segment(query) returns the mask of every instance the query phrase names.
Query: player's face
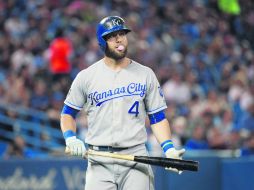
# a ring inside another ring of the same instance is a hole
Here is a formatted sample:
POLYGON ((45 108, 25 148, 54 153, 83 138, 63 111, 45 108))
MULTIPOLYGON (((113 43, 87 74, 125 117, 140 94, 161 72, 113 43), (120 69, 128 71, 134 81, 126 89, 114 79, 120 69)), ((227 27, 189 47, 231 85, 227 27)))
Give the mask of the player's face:
POLYGON ((106 56, 116 60, 119 60, 125 57, 127 53, 127 49, 128 43, 125 31, 116 31, 118 32, 114 32, 106 36, 105 39, 107 42, 107 46, 105 52, 105 54, 106 56))

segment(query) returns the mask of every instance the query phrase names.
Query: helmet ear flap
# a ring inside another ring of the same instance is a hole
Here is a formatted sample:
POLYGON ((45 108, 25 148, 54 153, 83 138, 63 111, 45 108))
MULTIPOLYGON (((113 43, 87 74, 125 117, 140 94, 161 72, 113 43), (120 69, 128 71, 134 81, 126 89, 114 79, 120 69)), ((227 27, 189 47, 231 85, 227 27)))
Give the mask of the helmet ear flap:
POLYGON ((105 51, 107 45, 105 40, 104 39, 103 37, 101 41, 100 39, 100 43, 99 41, 98 44, 103 51, 105 51))
POLYGON ((100 21, 101 22, 97 25, 97 29, 96 34, 98 43, 102 50, 105 51, 106 47, 106 41, 103 37, 113 32, 123 30, 127 33, 131 31, 125 24, 125 20, 118 16, 108 16, 110 17, 106 17, 100 21))

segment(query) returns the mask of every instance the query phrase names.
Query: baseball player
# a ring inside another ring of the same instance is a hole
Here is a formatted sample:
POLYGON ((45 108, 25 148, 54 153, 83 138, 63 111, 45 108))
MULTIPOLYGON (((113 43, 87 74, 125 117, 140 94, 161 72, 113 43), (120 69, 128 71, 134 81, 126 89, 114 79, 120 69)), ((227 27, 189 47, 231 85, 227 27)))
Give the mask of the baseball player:
MULTIPOLYGON (((74 80, 65 101, 61 116, 61 127, 66 143, 71 155, 78 156, 84 156, 87 149, 143 156, 148 155, 145 145, 147 139, 147 135, 145 125, 145 118, 148 115, 153 133, 160 144, 167 158, 181 159, 185 149, 176 150, 171 140, 171 134, 169 124, 165 116, 164 110, 167 108, 160 85, 153 71, 149 68, 138 63, 131 59, 126 57, 128 45, 127 35, 131 30, 126 26, 124 21, 121 17, 115 16, 110 16, 101 20, 97 27, 97 39, 100 47, 106 56, 78 74, 74 80), (76 128, 75 119, 76 115, 82 108, 86 111, 88 119, 88 129, 85 145, 76 135, 76 128)), ((128 190, 133 189, 146 190, 150 190, 154 189, 152 168, 148 165, 139 163, 92 155, 88 155, 88 163, 85 190, 92 190, 98 189, 109 190, 128 190)), ((179 173, 181 172, 174 168, 166 168, 179 173)))

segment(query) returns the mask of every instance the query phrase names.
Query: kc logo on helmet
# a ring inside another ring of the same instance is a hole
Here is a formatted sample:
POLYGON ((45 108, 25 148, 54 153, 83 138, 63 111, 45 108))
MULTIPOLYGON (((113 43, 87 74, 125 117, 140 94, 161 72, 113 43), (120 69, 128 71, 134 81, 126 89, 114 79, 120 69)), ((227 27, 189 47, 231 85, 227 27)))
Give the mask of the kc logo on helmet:
POLYGON ((114 26, 118 26, 123 24, 122 20, 120 19, 112 19, 112 25, 114 26))
POLYGON ((120 26, 124 24, 124 21, 122 19, 118 18, 115 18, 107 20, 104 24, 103 24, 105 28, 110 29, 114 27, 120 26))

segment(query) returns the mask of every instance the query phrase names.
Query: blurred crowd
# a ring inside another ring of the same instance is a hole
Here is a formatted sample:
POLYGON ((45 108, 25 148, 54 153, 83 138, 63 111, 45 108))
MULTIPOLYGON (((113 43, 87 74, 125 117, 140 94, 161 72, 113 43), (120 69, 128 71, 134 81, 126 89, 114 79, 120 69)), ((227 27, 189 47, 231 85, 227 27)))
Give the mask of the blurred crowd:
MULTIPOLYGON (((138 1, 134 0, 96 0, 92 1, 72 0, 6 0, 0 2, 0 99, 6 102, 45 111, 55 126, 59 127, 59 117, 64 99, 70 86, 71 82, 79 71, 88 67, 103 56, 98 46, 96 38, 96 25, 103 17, 111 15, 118 15, 123 17, 132 31, 129 35, 129 46, 128 51, 129 57, 144 65, 151 67, 156 73, 163 90, 168 106, 166 113, 171 125, 175 145, 191 149, 242 149, 242 155, 254 154, 254 27, 254 2, 247 0, 242 0, 239 4, 241 10, 239 14, 229 14, 221 10, 218 6, 217 0, 174 0, 168 1, 142 0, 138 1), (65 68, 59 68, 58 59, 53 59, 55 52, 60 59, 65 68), (58 50, 55 44, 57 39, 63 50, 58 50)), ((86 121, 82 113, 79 118, 80 132, 81 137, 86 131, 86 121)), ((148 147, 153 151, 154 140, 152 134, 148 140, 148 147)))

